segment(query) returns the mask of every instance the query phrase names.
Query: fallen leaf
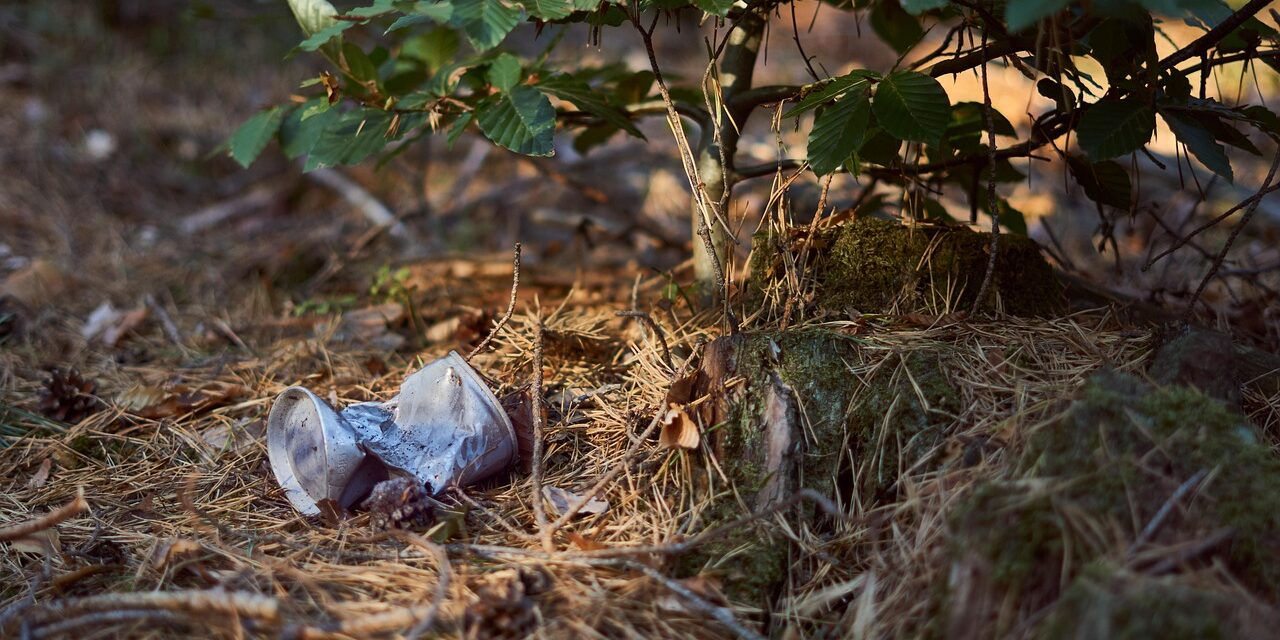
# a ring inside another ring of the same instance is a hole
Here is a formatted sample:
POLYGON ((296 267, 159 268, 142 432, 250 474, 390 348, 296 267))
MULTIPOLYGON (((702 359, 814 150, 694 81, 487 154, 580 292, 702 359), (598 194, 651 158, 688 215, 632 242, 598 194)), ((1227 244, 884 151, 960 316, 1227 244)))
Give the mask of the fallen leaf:
MULTIPOLYGON (((552 486, 543 486, 543 495, 559 515, 567 512, 571 506, 578 503, 584 497, 580 494, 552 486)), ((587 501, 578 511, 576 515, 593 515, 603 513, 609 509, 608 501, 596 497, 587 501)))
POLYGON ((1007 357, 1003 349, 997 347, 993 347, 985 350, 984 355, 988 362, 996 372, 1003 373, 1008 369, 1008 364, 1007 357))
POLYGON ((193 540, 182 538, 168 539, 156 547, 151 556, 150 563, 154 569, 161 570, 175 561, 194 554, 204 549, 199 543, 193 540))
POLYGON ((685 411, 681 405, 671 403, 668 410, 663 418, 659 441, 659 448, 675 448, 696 449, 700 442, 700 436, 698 428, 695 422, 685 411))
POLYGON ((56 529, 50 528, 9 541, 10 549, 15 552, 36 554, 53 558, 60 558, 61 552, 60 537, 56 529))
POLYGON ((36 489, 44 487, 47 482, 51 472, 52 462, 52 458, 45 458, 42 462, 39 467, 29 480, 27 484, 28 488, 36 489))
POLYGON ((50 304, 57 297, 66 290, 69 284, 69 279, 64 271, 54 263, 42 258, 37 258, 24 267, 10 274, 0 285, 0 294, 10 296, 30 308, 37 308, 50 304))
POLYGON ((575 546, 582 550, 587 551, 606 549, 607 545, 601 543, 575 532, 569 532, 565 535, 575 546))
POLYGON ((367 344, 381 350, 394 351, 406 342, 404 336, 390 330, 392 326, 397 325, 405 319, 404 307, 398 303, 387 303, 346 312, 341 317, 335 339, 367 344))
POLYGON ((235 383, 210 382, 195 388, 185 385, 177 385, 167 389, 140 385, 131 388, 116 398, 116 404, 120 409, 137 416, 148 419, 161 419, 196 413, 231 403, 247 393, 245 387, 235 383))
POLYGON ((89 316, 81 330, 82 336, 89 341, 96 341, 108 347, 113 347, 129 332, 136 328, 147 318, 149 311, 145 305, 129 311, 116 310, 110 302, 102 302, 89 316))

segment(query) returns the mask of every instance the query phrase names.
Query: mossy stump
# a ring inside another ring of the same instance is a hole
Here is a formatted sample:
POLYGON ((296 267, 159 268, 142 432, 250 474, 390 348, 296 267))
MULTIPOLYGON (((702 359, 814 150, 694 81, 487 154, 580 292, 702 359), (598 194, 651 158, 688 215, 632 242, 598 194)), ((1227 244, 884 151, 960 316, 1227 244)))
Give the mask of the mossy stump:
MULTIPOLYGON (((862 378, 849 367, 861 361, 859 343, 849 335, 823 330, 739 334, 720 338, 708 345, 696 378, 694 395, 711 394, 712 401, 703 406, 699 422, 708 427, 706 447, 733 486, 730 492, 713 473, 700 478, 703 490, 718 496, 703 516, 710 523, 722 523, 765 508, 807 487, 846 505, 855 500, 867 504, 896 491, 897 478, 906 469, 925 465, 946 437, 960 400, 942 372, 940 352, 926 349, 894 354, 895 361, 862 378)), ((681 570, 685 575, 706 571, 720 574, 728 595, 736 600, 764 606, 787 576, 789 551, 786 539, 761 540, 762 527, 745 527, 711 542, 683 558, 681 570)), ((823 516, 811 505, 796 505, 797 511, 820 524, 823 516)))
MULTIPOLYGON (((816 285, 811 305, 817 310, 840 314, 971 310, 989 263, 990 236, 961 227, 911 226, 873 218, 858 218, 853 221, 808 235, 806 230, 796 229, 786 241, 763 233, 754 238, 751 265, 751 288, 758 294, 784 275, 788 264, 796 264, 803 252, 808 258, 798 277, 809 279, 816 285)), ((981 309, 1000 308, 1013 315, 1046 317, 1061 313, 1066 307, 1065 291, 1033 240, 1022 236, 1001 235, 991 289, 981 309)))

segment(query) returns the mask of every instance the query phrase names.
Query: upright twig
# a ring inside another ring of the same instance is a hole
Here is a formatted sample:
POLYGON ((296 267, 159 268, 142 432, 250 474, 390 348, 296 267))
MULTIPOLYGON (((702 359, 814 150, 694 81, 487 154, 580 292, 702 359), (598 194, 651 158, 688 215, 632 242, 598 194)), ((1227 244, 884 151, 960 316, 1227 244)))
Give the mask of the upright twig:
MULTIPOLYGON (((988 211, 991 217, 991 240, 987 265, 981 285, 973 304, 972 313, 976 314, 984 301, 996 268, 999 236, 999 214, 1000 208, 996 200, 996 187, 995 183, 996 167, 996 142, 992 103, 988 81, 988 66, 985 62, 981 67, 981 75, 984 103, 984 117, 988 143, 988 172, 987 199, 988 211)), ((986 50, 988 34, 985 27, 982 31, 982 48, 986 50)))
POLYGON ((1241 232, 1251 219, 1262 199, 1260 195, 1269 190, 1280 165, 1280 152, 1277 152, 1276 156, 1263 183, 1258 192, 1247 207, 1238 224, 1233 228, 1229 237, 1214 261, 1209 271, 1201 281, 1195 292, 1188 302, 1184 314, 1184 321, 1189 321, 1193 314, 1198 300, 1209 283, 1221 268, 1226 256, 1241 232))
POLYGON ((543 368, 545 329, 539 319, 535 343, 533 362, 534 375, 531 392, 532 398, 533 432, 532 465, 530 495, 536 523, 544 549, 548 552, 554 551, 552 531, 548 526, 542 489, 543 471, 543 445, 545 433, 545 420, 543 414, 543 368))
POLYGON ((512 286, 510 295, 509 304, 503 316, 499 319, 490 332, 482 342, 465 357, 468 361, 473 357, 484 350, 511 318, 516 302, 519 284, 521 253, 521 243, 516 243, 513 252, 513 267, 512 286))

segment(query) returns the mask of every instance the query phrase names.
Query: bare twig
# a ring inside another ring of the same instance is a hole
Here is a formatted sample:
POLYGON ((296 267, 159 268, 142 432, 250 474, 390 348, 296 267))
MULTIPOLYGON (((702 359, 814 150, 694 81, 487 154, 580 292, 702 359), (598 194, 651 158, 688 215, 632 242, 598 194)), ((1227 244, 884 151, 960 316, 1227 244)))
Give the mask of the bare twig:
POLYGON ((1251 219, 1262 199, 1260 196, 1269 189, 1276 175, 1277 169, 1280 165, 1280 152, 1278 152, 1263 183, 1258 192, 1247 207, 1240 221, 1232 231, 1229 237, 1219 253, 1209 271, 1202 280, 1187 304, 1184 314, 1184 320, 1189 319, 1193 313, 1197 302, 1210 281, 1214 278, 1221 267, 1226 256, 1241 232, 1251 219))
POLYGON ((1159 65, 1161 69, 1167 69, 1193 57, 1199 57, 1229 35, 1238 27, 1254 15, 1270 4, 1272 0, 1251 0, 1219 24, 1198 38, 1189 45, 1180 49, 1161 60, 1159 65))
POLYGON ((226 223, 236 218, 267 206, 279 198, 283 193, 279 184, 272 180, 272 184, 258 186, 243 194, 208 206, 182 218, 178 225, 179 230, 184 234, 191 235, 226 223))
POLYGON ((729 608, 711 603, 680 583, 664 575, 656 569, 640 562, 628 561, 618 563, 627 568, 640 571, 682 598, 695 608, 711 616, 722 625, 731 630, 741 638, 748 640, 764 640, 764 636, 750 629, 737 620, 729 608))
POLYGON ((468 361, 487 347, 498 333, 510 319, 513 313, 517 298, 519 284, 521 255, 521 243, 516 243, 513 252, 513 264, 512 287, 508 306, 503 316, 499 319, 485 339, 465 357, 468 361))
POLYGON ((544 549, 549 552, 554 550, 552 535, 554 529, 548 528, 542 489, 543 465, 543 445, 545 434, 545 420, 543 414, 543 363, 545 330, 540 321, 537 330, 533 360, 534 377, 531 390, 533 421, 533 437, 532 466, 530 494, 536 523, 544 549))
POLYGON ((640 320, 658 339, 663 352, 664 360, 668 368, 673 372, 675 369, 664 331, 652 318, 648 313, 634 309, 632 310, 622 310, 615 312, 616 316, 621 317, 632 318, 640 320))
POLYGON ((1174 507, 1188 492, 1202 481, 1208 474, 1208 470, 1202 469, 1181 484, 1175 490, 1143 529, 1127 550, 1126 555, 1131 556, 1143 545, 1151 539, 1158 531, 1174 507))
POLYGON ((335 169, 320 169, 306 174, 312 180, 335 191, 349 203, 357 208, 363 216, 379 228, 385 228, 389 234, 399 240, 409 240, 409 231, 390 209, 357 183, 335 169))
POLYGON ((0 541, 9 541, 26 537, 52 527, 87 510, 90 507, 80 491, 72 501, 42 516, 19 523, 0 528, 0 541))
MULTIPOLYGON (((995 272, 999 245, 999 206, 996 199, 996 162, 995 151, 996 145, 994 121, 992 113, 993 109, 988 81, 988 67, 985 63, 981 65, 981 77, 984 101, 984 116, 988 142, 988 172, 987 199, 988 211, 991 217, 991 240, 987 265, 982 282, 974 302, 972 313, 976 314, 983 303, 995 272)), ((984 28, 982 34, 982 48, 986 50, 988 34, 984 28)))

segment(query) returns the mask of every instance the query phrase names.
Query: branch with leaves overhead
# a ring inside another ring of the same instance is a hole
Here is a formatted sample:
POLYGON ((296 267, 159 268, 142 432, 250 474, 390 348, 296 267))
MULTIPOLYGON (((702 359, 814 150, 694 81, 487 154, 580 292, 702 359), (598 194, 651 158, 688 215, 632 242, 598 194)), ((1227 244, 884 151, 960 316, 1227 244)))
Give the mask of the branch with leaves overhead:
MULTIPOLYGON (((1168 125, 1187 157, 1230 182, 1236 177, 1227 148, 1261 156, 1260 139, 1280 140, 1280 116, 1263 104, 1229 104, 1208 95, 1209 78, 1225 65, 1240 65, 1252 72, 1280 70, 1280 33, 1259 18, 1268 1, 1250 0, 1234 10, 1221 0, 1134 0, 1107 4, 1061 0, 860 0, 831 4, 865 16, 873 34, 900 54, 899 62, 889 69, 853 69, 821 79, 822 52, 806 45, 790 3, 722 0, 379 0, 342 14, 326 0, 288 0, 306 36, 297 48, 323 55, 335 69, 301 86, 315 95, 256 114, 229 140, 232 157, 248 165, 274 138, 288 157, 303 158, 306 169, 359 162, 400 151, 407 142, 432 132, 452 141, 471 129, 515 154, 553 156, 557 130, 583 155, 620 134, 643 138, 637 120, 675 112, 698 129, 695 173, 717 179, 708 202, 723 211, 735 181, 806 167, 819 177, 842 171, 923 195, 925 216, 947 215, 935 197, 949 189, 968 197, 973 208, 998 217, 1009 232, 1025 231, 1023 219, 999 193, 979 186, 1015 182, 1026 177, 1010 160, 1036 157, 1050 146, 1088 197, 1100 206, 1130 208, 1133 182, 1121 158, 1144 151, 1160 118, 1168 125), (710 32, 708 73, 701 86, 657 86, 658 67, 633 71, 621 65, 584 66, 554 55, 568 32, 559 27, 583 23, 593 32, 648 24, 649 33, 681 16, 702 16, 710 32), (1036 82, 1036 91, 1052 105, 1034 118, 1029 130, 1018 131, 1004 115, 977 102, 953 102, 937 78, 984 70, 989 65, 1008 65, 1036 82), (783 117, 809 124, 807 156, 764 164, 740 163, 733 153, 741 126, 756 109, 783 103, 783 117), (750 86, 755 54, 728 39, 762 31, 774 19, 784 21, 813 81, 802 85, 750 86), (1157 11, 1200 29, 1201 33, 1169 55, 1157 56, 1157 11), (523 58, 504 46, 510 34, 525 22, 551 36, 540 55, 523 58), (1097 78, 1080 66, 1086 59, 1106 76, 1097 78)), ((698 228, 723 235, 724 221, 707 221, 698 228)), ((722 264, 704 273, 727 273, 722 264)))

